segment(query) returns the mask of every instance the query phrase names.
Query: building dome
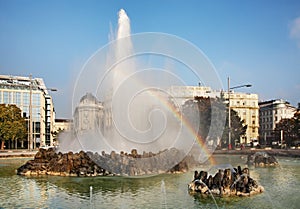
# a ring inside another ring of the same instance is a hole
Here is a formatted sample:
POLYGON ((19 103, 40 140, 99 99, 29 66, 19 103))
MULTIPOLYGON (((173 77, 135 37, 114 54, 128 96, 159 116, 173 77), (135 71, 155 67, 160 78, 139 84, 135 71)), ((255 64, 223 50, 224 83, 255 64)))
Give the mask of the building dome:
POLYGON ((96 130, 102 127, 102 122, 103 108, 102 104, 94 95, 90 93, 86 93, 80 100, 79 104, 76 108, 74 114, 74 128, 77 133, 90 130, 96 130))
POLYGON ((87 94, 83 96, 80 100, 80 104, 89 103, 91 104, 92 103, 96 104, 99 103, 99 102, 95 96, 91 93, 85 93, 87 94))

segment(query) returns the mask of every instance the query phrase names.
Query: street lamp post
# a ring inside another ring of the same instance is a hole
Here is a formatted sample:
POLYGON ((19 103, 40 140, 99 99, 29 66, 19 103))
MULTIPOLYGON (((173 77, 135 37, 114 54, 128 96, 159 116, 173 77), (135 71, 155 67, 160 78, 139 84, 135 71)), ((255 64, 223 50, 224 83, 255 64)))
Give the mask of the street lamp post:
POLYGON ((229 76, 227 80, 228 86, 228 149, 231 149, 232 148, 231 141, 231 114, 230 99, 231 91, 229 90, 245 87, 249 87, 253 86, 250 84, 246 84, 233 87, 230 87, 230 78, 229 76))
POLYGON ((227 82, 228 80, 228 149, 231 149, 231 114, 230 99, 230 79, 229 76, 227 82))
POLYGON ((33 147, 32 144, 33 146, 32 141, 32 134, 33 130, 32 123, 32 76, 30 73, 29 79, 30 77, 30 82, 29 86, 30 90, 29 107, 29 140, 28 149, 31 150, 32 150, 33 147))

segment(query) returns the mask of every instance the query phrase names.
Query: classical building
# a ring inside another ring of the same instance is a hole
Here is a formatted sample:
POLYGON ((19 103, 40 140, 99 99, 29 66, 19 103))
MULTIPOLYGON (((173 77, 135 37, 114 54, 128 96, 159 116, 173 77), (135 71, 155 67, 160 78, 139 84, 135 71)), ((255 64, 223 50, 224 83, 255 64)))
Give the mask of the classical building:
POLYGON ((258 139, 259 135, 259 112, 258 99, 258 95, 256 94, 248 93, 244 93, 231 91, 228 98, 228 92, 222 92, 223 97, 228 100, 229 97, 230 104, 230 108, 236 111, 241 119, 242 120, 244 121, 244 125, 247 125, 247 130, 245 136, 241 137, 240 142, 241 143, 248 144, 254 139, 258 139))
POLYGON ((97 100, 97 98, 90 93, 85 94, 80 100, 79 104, 76 108, 74 112, 74 130, 76 134, 80 134, 86 131, 93 130, 97 130, 99 127, 103 132, 103 107, 102 103, 97 100))
MULTIPOLYGON (((242 120, 244 120, 244 125, 247 125, 247 130, 245 136, 239 139, 239 143, 250 143, 252 139, 258 139, 259 135, 258 133, 259 125, 259 116, 258 95, 256 94, 243 93, 231 91, 229 99, 230 103, 230 108, 236 111, 242 120)), ((168 91, 171 96, 175 102, 179 105, 183 105, 186 100, 192 99, 196 96, 200 97, 221 98, 228 100, 228 91, 221 91, 213 90, 209 87, 205 86, 171 86, 168 91)))
POLYGON ((272 100, 261 102, 259 104, 259 112, 260 128, 259 132, 261 139, 264 143, 269 144, 271 143, 274 137, 274 130, 276 126, 277 123, 282 119, 288 118, 292 118, 297 110, 297 108, 290 105, 290 103, 284 100, 280 99, 275 99, 277 100, 272 100))
POLYGON ((40 146, 53 144, 53 138, 51 134, 55 118, 55 113, 51 95, 49 94, 48 90, 55 90, 53 89, 47 89, 47 88, 42 78, 37 78, 17 76, 0 75, 0 104, 15 104, 21 109, 23 116, 27 121, 28 133, 27 145, 30 149, 40 145, 40 146), (32 121, 31 132, 30 130, 29 121, 32 121), (30 132, 32 133, 30 138, 30 132), (30 141, 33 143, 28 143, 30 141))

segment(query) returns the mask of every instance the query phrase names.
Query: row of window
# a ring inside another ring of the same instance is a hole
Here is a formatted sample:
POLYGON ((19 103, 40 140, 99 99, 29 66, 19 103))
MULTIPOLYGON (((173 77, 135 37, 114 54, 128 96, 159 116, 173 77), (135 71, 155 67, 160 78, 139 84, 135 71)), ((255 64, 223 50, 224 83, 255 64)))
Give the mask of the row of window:
POLYGON ((272 124, 262 124, 261 127, 263 130, 268 129, 273 129, 273 128, 272 124))
MULTIPOLYGON (((40 121, 41 117, 42 119, 41 112, 40 110, 42 109, 39 107, 33 107, 32 110, 32 117, 34 121, 40 121)), ((22 106, 21 109, 23 113, 23 117, 28 118, 30 114, 29 113, 29 106, 22 106)))
POLYGON ((273 111, 275 115, 276 114, 286 114, 286 109, 277 109, 273 110, 267 110, 261 111, 261 115, 263 116, 268 115, 273 115, 273 111))
MULTIPOLYGON (((262 118, 261 121, 262 123, 269 122, 273 122, 273 117, 265 117, 267 118, 262 118)), ((276 115, 274 119, 276 119, 274 121, 275 123, 280 121, 278 120, 282 118, 283 117, 278 118, 276 115)))
POLYGON ((234 105, 239 106, 246 106, 251 104, 252 108, 253 107, 257 106, 257 102, 253 101, 251 102, 247 101, 249 102, 245 101, 239 101, 231 100, 230 103, 233 107, 234 105))
MULTIPOLYGON (((29 106, 30 100, 30 93, 28 92, 18 92, 4 91, 0 91, 0 105, 1 103, 8 104, 15 104, 18 106, 24 105, 25 106, 29 106)), ((32 106, 40 106, 41 104, 41 95, 38 93, 33 93, 32 96, 32 106)))

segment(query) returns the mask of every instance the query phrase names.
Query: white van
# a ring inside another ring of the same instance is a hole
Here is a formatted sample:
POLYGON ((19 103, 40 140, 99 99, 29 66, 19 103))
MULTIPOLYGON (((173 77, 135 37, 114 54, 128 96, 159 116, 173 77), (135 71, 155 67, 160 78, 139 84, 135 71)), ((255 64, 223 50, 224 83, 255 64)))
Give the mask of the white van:
POLYGON ((259 145, 259 143, 258 139, 252 139, 253 148, 254 147, 255 147, 259 145))

